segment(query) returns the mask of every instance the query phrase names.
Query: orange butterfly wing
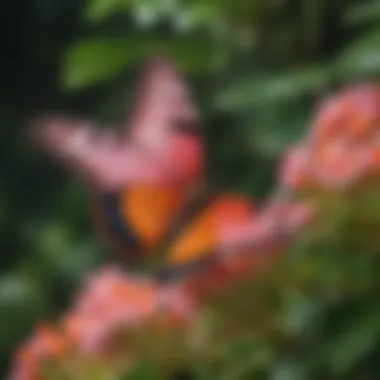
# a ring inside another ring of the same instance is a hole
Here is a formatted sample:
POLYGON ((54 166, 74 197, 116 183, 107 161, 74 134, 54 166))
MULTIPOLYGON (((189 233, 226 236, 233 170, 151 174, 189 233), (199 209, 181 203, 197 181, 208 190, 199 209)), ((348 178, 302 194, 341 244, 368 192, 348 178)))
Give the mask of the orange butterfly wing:
POLYGON ((168 263, 176 265, 202 258, 202 255, 209 253, 219 245, 221 226, 227 223, 230 225, 238 225, 252 219, 254 214, 254 207, 253 203, 243 197, 228 195, 221 195, 202 212, 176 240, 170 250, 169 254, 168 263))

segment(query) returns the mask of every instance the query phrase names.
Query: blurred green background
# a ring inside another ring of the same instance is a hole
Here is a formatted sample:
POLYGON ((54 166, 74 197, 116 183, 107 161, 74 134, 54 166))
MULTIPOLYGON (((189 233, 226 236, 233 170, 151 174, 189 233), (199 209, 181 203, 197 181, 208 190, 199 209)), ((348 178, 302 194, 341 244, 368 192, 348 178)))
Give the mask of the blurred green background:
MULTIPOLYGON (((272 188, 278 162, 284 149, 299 137, 307 124, 316 99, 328 93, 341 84, 378 77, 380 73, 380 1, 372 0, 159 0, 90 0, 85 2, 76 0, 4 0, 0 6, 2 49, 0 65, 1 86, 2 184, 0 191, 1 252, 0 261, 0 369, 6 371, 12 350, 27 337, 36 321, 58 315, 68 304, 83 277, 108 259, 106 249, 92 234, 88 195, 72 178, 33 147, 28 138, 28 122, 33 116, 46 112, 79 113, 108 124, 121 124, 126 117, 138 70, 142 62, 156 52, 164 52, 175 61, 187 76, 196 97, 206 128, 209 151, 209 178, 221 187, 244 193, 259 200, 272 188)), ((293 379, 284 367, 282 376, 275 379, 293 379)), ((364 375, 360 379, 377 379, 380 375, 364 375)))

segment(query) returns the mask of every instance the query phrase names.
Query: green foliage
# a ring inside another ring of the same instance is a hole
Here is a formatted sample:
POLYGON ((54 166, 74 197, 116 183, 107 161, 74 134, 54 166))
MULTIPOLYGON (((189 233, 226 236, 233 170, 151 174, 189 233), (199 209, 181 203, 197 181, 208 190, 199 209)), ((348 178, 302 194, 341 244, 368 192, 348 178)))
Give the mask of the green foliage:
POLYGON ((205 67, 210 64, 210 57, 209 56, 211 45, 206 42, 199 39, 183 39, 169 38, 164 40, 153 37, 143 37, 137 36, 133 38, 90 38, 80 41, 73 46, 70 50, 65 61, 63 76, 63 86, 69 90, 79 90, 89 86, 99 84, 113 78, 121 73, 127 68, 146 59, 156 51, 169 56, 173 57, 181 68, 186 71, 195 71, 205 67), (106 59, 99 59, 99 57, 106 57, 106 59))
POLYGON ((98 38, 94 40, 85 40, 80 42, 72 48, 68 55, 65 70, 64 85, 70 89, 81 88, 85 87, 94 82, 99 82, 107 80, 115 74, 119 74, 131 58, 131 53, 124 41, 98 38), (99 57, 106 57, 106 59, 99 59, 99 57))
POLYGON ((1 327, 0 332, 2 338, 0 342, 0 350, 6 349, 14 340, 23 338, 33 326, 33 320, 44 315, 47 306, 44 297, 44 290, 30 278, 26 276, 21 276, 16 274, 7 276, 3 276, 0 281, 0 303, 2 311, 0 318, 1 327), (11 320, 13 324, 13 328, 11 330, 9 324, 11 320))
MULTIPOLYGON (((171 56, 191 79, 206 121, 222 116, 225 134, 221 134, 222 122, 209 130, 209 139, 214 153, 210 176, 220 179, 222 184, 253 196, 261 195, 274 182, 268 173, 287 146, 299 138, 309 121, 315 100, 336 86, 358 80, 378 78, 380 73, 380 2, 376 0, 247 1, 211 0, 176 1, 130 0, 89 0, 84 8, 76 1, 60 0, 53 3, 33 0, 21 28, 15 28, 22 11, 9 12, 9 26, 3 34, 9 36, 9 44, 20 54, 14 62, 22 62, 22 69, 10 59, 11 66, 3 70, 12 82, 4 91, 2 126, 6 168, 0 196, 0 219, 2 231, 0 290, 0 363, 4 369, 8 366, 11 353, 20 341, 27 337, 37 320, 62 312, 87 272, 108 258, 98 240, 90 231, 91 222, 85 194, 56 168, 46 162, 26 139, 25 121, 32 111, 43 109, 85 113, 107 119, 123 114, 125 105, 120 102, 120 82, 126 83, 126 93, 132 88, 134 69, 154 52, 161 51, 171 56), (223 118, 226 111, 231 117, 231 124, 223 118), (58 60, 63 65, 60 75, 57 66, 58 60)), ((221 342, 220 349, 223 365, 196 363, 188 371, 197 379, 271 379, 275 380, 346 379, 379 378, 378 356, 380 336, 380 322, 377 282, 379 270, 378 260, 364 252, 351 252, 348 246, 331 242, 315 249, 306 257, 304 245, 294 250, 294 262, 288 272, 283 268, 266 280, 280 291, 278 297, 284 306, 284 312, 279 319, 287 337, 235 342, 221 342)), ((154 378, 149 368, 138 368, 135 379, 154 378)), ((347 227, 353 239, 359 235, 360 226, 347 227)), ((258 303, 264 315, 265 305, 258 303)))

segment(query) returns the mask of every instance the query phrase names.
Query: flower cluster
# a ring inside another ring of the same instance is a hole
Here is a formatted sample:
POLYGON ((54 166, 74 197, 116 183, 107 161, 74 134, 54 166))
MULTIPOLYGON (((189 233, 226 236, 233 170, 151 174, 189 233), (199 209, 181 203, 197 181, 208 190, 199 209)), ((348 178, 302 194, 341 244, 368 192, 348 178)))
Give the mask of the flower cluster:
POLYGON ((129 364, 128 356, 132 359, 132 352, 128 351, 131 342, 135 339, 134 334, 139 333, 139 327, 143 326, 153 332, 166 334, 180 328, 185 329, 194 319, 196 308, 193 300, 183 287, 176 285, 167 285, 161 286, 152 279, 139 276, 130 276, 116 268, 108 267, 90 277, 84 289, 75 300, 73 308, 60 320, 56 328, 43 324, 37 328, 35 335, 20 349, 16 357, 15 371, 10 379, 15 380, 37 380, 46 378, 45 365, 53 361, 65 374, 74 371, 77 375, 80 370, 80 362, 97 361, 106 360, 110 363, 115 363, 121 353, 126 353, 123 362, 129 364))
POLYGON ((373 176, 379 173, 380 153, 379 137, 380 113, 380 86, 369 84, 364 84, 344 89, 338 94, 324 100, 317 109, 316 115, 308 137, 290 150, 285 159, 280 174, 280 180, 282 184, 293 189, 307 189, 320 187, 327 189, 344 189, 373 178, 373 176))
POLYGON ((38 380, 43 379, 43 370, 42 368, 43 362, 50 361, 54 361, 58 363, 64 360, 69 348, 68 342, 65 336, 61 334, 52 326, 45 324, 41 324, 37 328, 34 336, 26 343, 21 347, 16 356, 15 361, 15 369, 10 378, 10 380, 38 380))

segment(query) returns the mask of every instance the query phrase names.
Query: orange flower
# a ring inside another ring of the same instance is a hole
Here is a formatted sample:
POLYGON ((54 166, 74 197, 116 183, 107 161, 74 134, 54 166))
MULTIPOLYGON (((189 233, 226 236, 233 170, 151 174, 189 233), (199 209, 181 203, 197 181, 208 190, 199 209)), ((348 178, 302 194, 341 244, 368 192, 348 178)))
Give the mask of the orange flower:
POLYGON ((111 267, 104 269, 99 273, 92 276, 84 290, 79 296, 76 301, 76 309, 83 315, 88 315, 106 316, 117 311, 124 314, 124 318, 132 322, 133 318, 142 319, 151 316, 155 308, 156 296, 156 285, 152 279, 135 276, 131 276, 116 268, 111 267))
POLYGON ((102 270, 90 278, 85 288, 76 300, 74 307, 62 320, 63 329, 69 338, 83 354, 89 355, 96 354, 101 354, 108 350, 109 344, 120 330, 139 325, 154 317, 157 306, 157 292, 156 285, 151 279, 127 275, 118 269, 110 267, 102 270))
POLYGON ((160 286, 154 279, 129 275, 116 268, 109 267, 92 276, 84 290, 77 299, 74 307, 62 320, 63 330, 69 339, 78 348, 79 352, 85 355, 104 355, 114 350, 114 346, 118 344, 118 336, 123 330, 127 332, 142 326, 153 325, 157 322, 160 327, 165 320, 165 325, 173 328, 185 325, 192 317, 195 308, 186 290, 178 286, 160 286))
POLYGON ((19 351, 16 356, 15 363, 15 369, 10 378, 12 380, 39 380, 43 378, 42 364, 44 360, 62 360, 68 349, 68 343, 64 336, 47 324, 43 323, 38 326, 36 333, 19 351))

